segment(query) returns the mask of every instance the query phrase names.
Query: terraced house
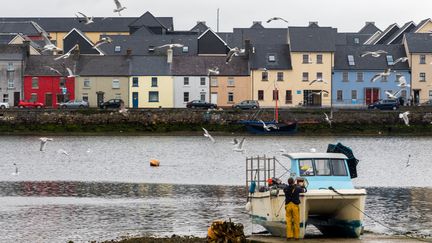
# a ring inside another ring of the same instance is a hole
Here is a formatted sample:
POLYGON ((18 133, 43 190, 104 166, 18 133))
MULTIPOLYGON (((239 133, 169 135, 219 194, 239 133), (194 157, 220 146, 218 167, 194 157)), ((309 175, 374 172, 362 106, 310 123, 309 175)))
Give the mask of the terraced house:
POLYGON ((23 97, 23 73, 25 66, 25 62, 30 53, 28 46, 20 45, 0 45, 0 98, 3 102, 7 102, 11 106, 16 106, 23 97))

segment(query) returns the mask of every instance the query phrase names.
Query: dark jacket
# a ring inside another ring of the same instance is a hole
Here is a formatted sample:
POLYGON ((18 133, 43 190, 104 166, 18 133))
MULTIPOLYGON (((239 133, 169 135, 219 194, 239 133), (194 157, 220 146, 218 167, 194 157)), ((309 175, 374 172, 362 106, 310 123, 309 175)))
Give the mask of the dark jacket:
POLYGON ((289 202, 293 202, 294 204, 299 205, 300 203, 300 193, 303 193, 307 191, 306 188, 295 185, 286 185, 285 189, 284 187, 285 199, 285 204, 288 204, 289 202))

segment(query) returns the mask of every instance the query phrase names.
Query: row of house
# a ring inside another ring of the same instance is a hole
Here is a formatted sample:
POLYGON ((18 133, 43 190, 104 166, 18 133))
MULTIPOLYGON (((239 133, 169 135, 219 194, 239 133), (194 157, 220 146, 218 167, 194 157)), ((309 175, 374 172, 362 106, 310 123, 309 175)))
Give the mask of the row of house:
POLYGON ((100 102, 121 97, 130 108, 184 107, 189 100, 203 100, 214 103, 221 107, 229 107, 238 102, 249 99, 258 100, 262 107, 272 107, 277 99, 281 107, 306 106, 336 106, 345 107, 362 106, 387 97, 386 92, 394 93, 400 89, 398 80, 403 76, 409 87, 401 92, 401 96, 417 104, 432 99, 432 37, 429 33, 432 29, 432 22, 429 18, 416 25, 412 21, 400 27, 395 23, 382 32, 373 22, 368 22, 359 32, 341 33, 331 27, 320 27, 315 21, 305 27, 265 28, 261 22, 254 22, 250 28, 234 28, 232 32, 215 32, 206 26, 205 22, 199 22, 188 31, 175 31, 172 18, 156 17, 148 12, 137 18, 112 18, 96 20, 94 25, 85 25, 71 18, 2 18, 0 22, 0 99, 15 106, 21 99, 42 101, 47 107, 56 107, 59 102, 71 99, 87 100, 92 107, 96 107, 100 102), (41 50, 46 34, 66 53, 78 43, 79 49, 68 59, 54 60, 58 53, 46 53, 41 50), (234 57, 231 62, 226 63, 226 55, 233 46, 245 49, 243 54, 234 57), (391 76, 371 82, 372 76, 391 68, 391 76), (113 41, 98 48, 93 48, 97 40, 103 37, 110 37, 113 41), (361 57, 364 52, 382 50, 388 52, 378 57, 369 56, 361 57), (183 48, 161 49, 156 47, 171 43, 183 44, 183 48), (400 57, 408 57, 408 62, 394 62, 400 57), (209 73, 209 69, 219 68, 219 74, 209 73), (72 70, 77 76, 67 74, 67 69, 72 70), (327 81, 309 84, 316 79, 327 81))

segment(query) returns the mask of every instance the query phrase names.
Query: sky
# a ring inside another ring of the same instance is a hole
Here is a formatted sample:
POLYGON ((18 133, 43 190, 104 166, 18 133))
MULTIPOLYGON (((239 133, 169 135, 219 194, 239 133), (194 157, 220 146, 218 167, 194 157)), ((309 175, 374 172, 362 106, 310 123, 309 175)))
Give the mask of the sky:
MULTIPOLYGON (((122 16, 137 17, 148 11, 158 17, 173 17, 175 30, 189 30, 199 21, 206 21, 207 25, 216 31, 217 23, 217 9, 220 8, 220 31, 231 31, 235 27, 247 28, 251 26, 253 21, 262 21, 265 27, 284 27, 288 25, 280 21, 267 24, 266 20, 272 17, 281 17, 289 21, 289 26, 306 26, 311 21, 318 21, 320 26, 329 26, 337 28, 340 32, 359 31, 367 21, 375 22, 378 27, 383 30, 392 23, 396 23, 400 26, 412 20, 416 24, 424 19, 432 17, 432 0, 303 0, 175 0, 119 0, 127 9, 122 12, 122 16)), ((90 16, 102 17, 110 17, 119 16, 113 13, 114 6, 114 0, 12 0, 7 4, 3 4, 0 10, 2 17, 74 17, 76 12, 80 11, 90 16)))

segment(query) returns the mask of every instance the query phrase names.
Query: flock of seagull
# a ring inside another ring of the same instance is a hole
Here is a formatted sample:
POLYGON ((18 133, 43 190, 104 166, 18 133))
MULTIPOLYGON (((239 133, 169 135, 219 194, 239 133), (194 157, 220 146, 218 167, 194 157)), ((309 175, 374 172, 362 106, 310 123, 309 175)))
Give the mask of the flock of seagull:
MULTIPOLYGON (((243 137, 239 142, 237 138, 234 138, 232 142, 230 143, 233 145, 233 149, 231 149, 235 152, 240 152, 244 154, 246 151, 244 148, 244 143, 246 139, 243 137)), ((204 137, 208 138, 212 143, 216 143, 216 141, 210 133, 204 128, 201 129, 204 131, 204 137)))

